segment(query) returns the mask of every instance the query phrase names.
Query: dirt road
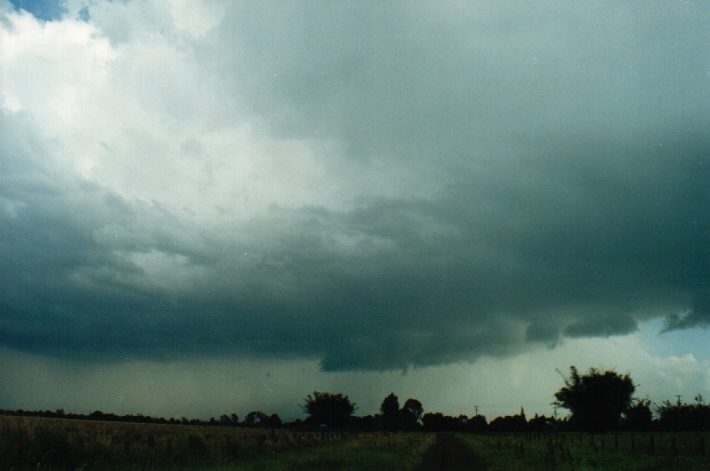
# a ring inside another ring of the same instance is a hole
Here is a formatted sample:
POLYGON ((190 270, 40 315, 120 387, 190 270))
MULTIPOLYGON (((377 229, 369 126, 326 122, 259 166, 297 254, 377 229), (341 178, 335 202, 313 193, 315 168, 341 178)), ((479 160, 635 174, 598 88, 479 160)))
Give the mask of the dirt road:
POLYGON ((462 470, 473 471, 487 471, 488 467, 482 463, 472 452, 469 448, 464 445, 454 438, 451 434, 445 433, 441 433, 437 435, 437 440, 427 451, 421 464, 418 471, 447 471, 451 470, 456 471, 462 470))

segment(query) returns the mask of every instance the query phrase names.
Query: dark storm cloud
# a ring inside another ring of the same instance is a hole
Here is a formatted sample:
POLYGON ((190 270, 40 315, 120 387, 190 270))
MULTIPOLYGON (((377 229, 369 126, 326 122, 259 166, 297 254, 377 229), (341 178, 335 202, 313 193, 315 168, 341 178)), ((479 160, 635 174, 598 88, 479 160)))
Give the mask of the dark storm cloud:
POLYGON ((327 370, 403 368, 520 352, 530 343, 555 344, 561 337, 604 336, 633 332, 638 321, 671 314, 669 327, 691 327, 708 323, 710 179, 710 147, 707 76, 709 49, 702 41, 707 10, 690 2, 670 13, 663 5, 599 3, 581 8, 550 2, 543 5, 484 3, 470 9, 344 4, 283 4, 263 9, 246 3, 230 13, 197 60, 231 80, 251 113, 266 118, 274 135, 296 138, 318 133, 341 144, 345 154, 328 160, 385 161, 416 172, 423 186, 437 181, 439 190, 415 197, 403 190, 401 196, 364 195, 339 210, 320 204, 291 209, 277 206, 234 227, 211 229, 191 225, 155 202, 130 201, 105 188, 46 164, 45 156, 62 152, 38 137, 22 114, 1 114, 0 139, 0 342, 15 348, 83 358, 165 357, 225 354, 318 358, 327 370))
POLYGON ((315 132, 337 136, 350 147, 349 157, 404 158, 418 162, 435 160, 438 166, 453 167, 476 156, 514 150, 522 136, 539 141, 541 133, 589 129, 614 133, 656 124, 668 125, 667 117, 706 115, 704 104, 710 98, 707 84, 707 47, 702 39, 709 11, 702 4, 690 1, 671 9, 662 2, 601 2, 573 6, 565 2, 480 2, 468 4, 412 2, 400 3, 362 2, 355 4, 286 3, 265 8, 249 3, 233 6, 214 39, 228 44, 227 53, 212 47, 201 59, 232 78, 259 116, 266 115, 276 131, 298 136, 315 132))

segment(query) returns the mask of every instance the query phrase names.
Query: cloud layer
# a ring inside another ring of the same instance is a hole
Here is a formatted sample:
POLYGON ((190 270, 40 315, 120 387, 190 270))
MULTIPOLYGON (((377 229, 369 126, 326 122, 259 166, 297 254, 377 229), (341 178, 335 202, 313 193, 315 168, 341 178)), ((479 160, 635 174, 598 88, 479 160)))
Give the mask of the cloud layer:
POLYGON ((62 20, 44 21, 0 3, 0 52, 0 342, 13 348, 75 358, 146 359, 225 355, 317 359, 325 370, 384 369, 441 364, 488 355, 511 356, 536 344, 555 345, 562 338, 618 335, 634 331, 639 321, 670 315, 669 329, 710 323, 709 171, 710 46, 704 39, 710 8, 690 1, 670 11, 664 4, 601 2, 579 8, 561 2, 450 4, 237 4, 172 2, 69 2, 62 20))

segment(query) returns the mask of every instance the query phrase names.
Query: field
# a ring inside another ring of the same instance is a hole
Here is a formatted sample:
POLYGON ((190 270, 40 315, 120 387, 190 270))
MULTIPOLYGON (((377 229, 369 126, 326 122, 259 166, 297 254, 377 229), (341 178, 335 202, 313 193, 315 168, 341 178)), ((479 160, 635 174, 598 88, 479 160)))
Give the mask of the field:
POLYGON ((0 417, 0 470, 138 470, 193 469, 222 471, 284 469, 414 469, 419 463, 423 454, 434 440, 431 434, 309 432, 232 427, 137 424, 22 417, 0 417))
POLYGON ((138 424, 22 417, 0 417, 0 470, 169 470, 239 471, 276 470, 423 470, 447 469, 508 470, 710 470, 709 434, 685 433, 628 433, 593 435, 577 433, 519 434, 474 434, 318 432, 230 427, 138 424))
POLYGON ((492 435, 457 435, 456 437, 492 469, 501 470, 568 470, 572 471, 593 470, 631 471, 654 470, 710 470, 710 459, 706 447, 710 434, 692 433, 627 433, 596 435, 577 433, 551 433, 546 434, 492 435))

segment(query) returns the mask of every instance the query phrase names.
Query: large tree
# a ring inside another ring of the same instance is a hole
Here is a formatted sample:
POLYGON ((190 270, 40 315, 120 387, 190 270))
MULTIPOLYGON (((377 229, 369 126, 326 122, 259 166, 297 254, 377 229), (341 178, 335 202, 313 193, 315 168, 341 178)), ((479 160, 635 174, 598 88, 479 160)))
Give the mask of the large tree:
POLYGON ((302 407, 309 415, 312 422, 318 425, 325 425, 332 428, 342 427, 349 416, 354 412, 356 405, 350 401, 348 397, 339 393, 337 394, 314 391, 313 395, 308 395, 305 399, 305 403, 302 407))
POLYGON ((613 429, 618 426, 622 413, 628 410, 632 402, 632 396, 635 390, 635 386, 629 375, 621 375, 613 371, 602 371, 592 368, 585 374, 581 375, 575 366, 570 366, 570 377, 564 379, 565 384, 555 395, 555 404, 571 411, 572 415, 571 420, 572 424, 584 431, 601 432, 613 429))
POLYGON ((398 398, 394 393, 390 393, 383 401, 380 407, 380 410, 384 427, 389 430, 394 430, 399 427, 400 417, 400 411, 398 398))
POLYGON ((423 407, 420 401, 411 397, 404 404, 401 411, 402 420, 402 424, 405 429, 411 430, 417 428, 422 417, 423 413, 423 407))

